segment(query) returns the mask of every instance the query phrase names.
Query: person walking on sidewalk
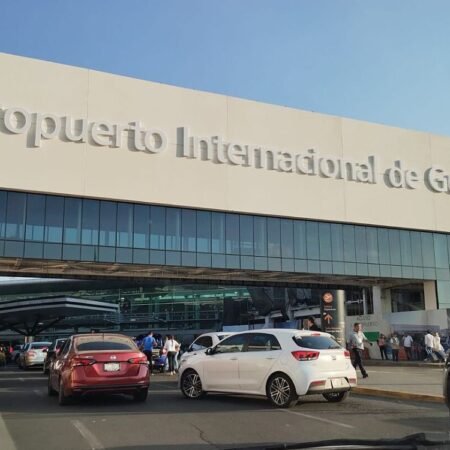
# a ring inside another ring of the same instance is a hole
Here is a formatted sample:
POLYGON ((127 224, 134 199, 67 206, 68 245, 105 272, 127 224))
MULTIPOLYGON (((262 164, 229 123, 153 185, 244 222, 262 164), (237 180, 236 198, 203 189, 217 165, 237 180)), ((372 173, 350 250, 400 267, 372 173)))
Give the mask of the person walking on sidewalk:
POLYGON ((403 343, 403 344, 405 351, 405 355, 406 353, 407 360, 412 360, 412 349, 413 339, 409 333, 408 332, 404 338, 403 343))
POLYGON ((445 362, 446 358, 446 357, 443 346, 442 347, 440 336, 438 332, 436 332, 433 338, 433 351, 438 358, 444 362, 445 362))
MULTIPOLYGON (((362 331, 362 323, 355 323, 354 326, 353 331, 350 336, 350 345, 354 358, 352 363, 355 369, 358 366, 364 379, 365 378, 369 377, 363 365, 362 358, 363 353, 364 349, 364 342, 369 342, 365 335, 362 331)), ((372 346, 372 343, 369 344, 372 346)))
POLYGON ((394 362, 398 362, 399 358, 398 358, 400 346, 400 342, 398 337, 396 333, 393 333, 393 334, 390 339, 390 343, 392 351, 392 359, 394 362))
POLYGON ((429 360, 433 361, 433 354, 434 338, 430 331, 431 330, 427 330, 427 334, 425 335, 424 340, 426 355, 425 361, 429 360))

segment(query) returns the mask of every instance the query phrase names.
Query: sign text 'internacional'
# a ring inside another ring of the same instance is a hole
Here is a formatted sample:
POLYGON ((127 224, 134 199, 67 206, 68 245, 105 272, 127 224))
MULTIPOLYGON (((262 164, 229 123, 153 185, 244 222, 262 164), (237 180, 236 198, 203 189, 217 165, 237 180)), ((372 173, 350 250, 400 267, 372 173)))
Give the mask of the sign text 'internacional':
MULTIPOLYGON (((177 129, 177 150, 175 156, 237 166, 256 168, 303 175, 337 179, 369 184, 385 183, 388 187, 397 188, 416 189, 423 182, 430 191, 450 193, 450 173, 440 166, 434 165, 426 169, 423 173, 413 168, 406 168, 402 160, 396 160, 391 167, 381 169, 379 159, 375 156, 369 156, 364 160, 357 161, 323 154, 312 148, 297 152, 270 148, 238 142, 227 142, 220 136, 202 137, 191 135, 188 128, 181 127, 177 129)), ((62 117, 49 113, 31 113, 21 107, 0 108, 0 130, 10 134, 26 134, 28 147, 40 148, 45 140, 58 139, 65 142, 83 143, 87 142, 94 145, 113 148, 126 148, 151 154, 161 154, 168 149, 168 141, 166 133, 158 129, 144 127, 139 120, 123 124, 100 121, 90 121, 85 118, 62 117)))

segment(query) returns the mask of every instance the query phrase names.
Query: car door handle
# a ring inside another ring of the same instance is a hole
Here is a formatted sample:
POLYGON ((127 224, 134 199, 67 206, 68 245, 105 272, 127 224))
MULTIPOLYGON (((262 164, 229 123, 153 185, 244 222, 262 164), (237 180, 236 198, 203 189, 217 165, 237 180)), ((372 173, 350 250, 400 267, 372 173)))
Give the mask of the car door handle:
POLYGON ((234 358, 230 358, 230 360, 235 361, 233 360, 237 360, 237 357, 232 357, 234 358))
POLYGON ((273 360, 276 358, 272 357, 267 357, 264 359, 269 360, 273 360))

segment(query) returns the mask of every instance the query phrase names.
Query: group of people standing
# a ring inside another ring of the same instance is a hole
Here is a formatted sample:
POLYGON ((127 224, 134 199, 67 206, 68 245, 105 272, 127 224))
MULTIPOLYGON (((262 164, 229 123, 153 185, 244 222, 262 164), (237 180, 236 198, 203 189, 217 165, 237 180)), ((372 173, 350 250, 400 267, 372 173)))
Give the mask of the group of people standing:
POLYGON ((149 362, 149 368, 152 375, 153 375, 153 350, 159 348, 160 348, 160 354, 166 354, 168 363, 168 372, 170 375, 174 375, 177 368, 177 357, 180 350, 180 344, 175 339, 173 335, 167 335, 164 340, 164 342, 161 342, 162 338, 157 340, 154 336, 152 331, 149 331, 147 335, 137 343, 142 352, 146 355, 149 362))
POLYGON ((401 339, 395 331, 388 339, 384 334, 380 334, 377 340, 382 360, 388 360, 388 350, 390 350, 393 361, 399 361, 399 352, 402 346, 403 347, 407 360, 422 360, 424 350, 426 354, 425 360, 432 360, 434 354, 439 359, 445 361, 445 354, 444 349, 441 343, 441 339, 439 333, 435 331, 434 335, 428 330, 424 338, 424 345, 422 346, 421 342, 415 342, 412 336, 407 332, 401 339))

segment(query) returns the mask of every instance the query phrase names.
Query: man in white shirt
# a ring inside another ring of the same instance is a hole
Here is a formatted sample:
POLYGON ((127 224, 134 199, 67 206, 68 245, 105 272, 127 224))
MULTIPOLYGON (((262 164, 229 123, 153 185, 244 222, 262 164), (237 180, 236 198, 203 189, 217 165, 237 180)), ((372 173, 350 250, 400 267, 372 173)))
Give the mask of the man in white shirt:
POLYGON ((412 360, 412 347, 413 339, 409 333, 408 332, 404 339, 403 344, 405 351, 406 356, 408 360, 412 360))
POLYGON ((433 360, 433 352, 434 338, 429 329, 426 334, 424 340, 425 348, 427 356, 424 361, 427 361, 431 359, 432 362, 433 360))
MULTIPOLYGON (((364 379, 365 378, 369 377, 363 365, 362 359, 362 355, 364 350, 364 342, 369 342, 365 335, 362 331, 362 323, 355 323, 354 327, 349 339, 350 345, 354 358, 352 363, 355 368, 358 366, 364 379)), ((372 345, 372 343, 369 344, 372 345)))

